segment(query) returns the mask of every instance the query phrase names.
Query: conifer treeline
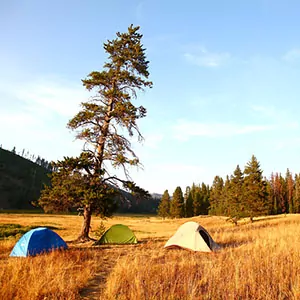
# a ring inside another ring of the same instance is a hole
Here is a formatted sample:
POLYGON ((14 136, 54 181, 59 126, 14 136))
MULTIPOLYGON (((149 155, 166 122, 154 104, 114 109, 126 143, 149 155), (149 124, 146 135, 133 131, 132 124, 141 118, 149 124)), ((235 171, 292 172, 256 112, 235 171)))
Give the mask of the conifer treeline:
POLYGON ((300 213, 300 174, 293 175, 288 168, 284 177, 279 173, 272 173, 269 180, 263 176, 260 164, 254 155, 246 165, 243 171, 237 166, 232 175, 227 175, 225 180, 219 176, 215 176, 214 180, 211 187, 203 183, 198 185, 194 184, 190 187, 187 187, 184 196, 179 186, 175 190, 171 198, 167 189, 163 195, 158 210, 158 214, 163 217, 190 217, 198 215, 221 215, 228 216, 235 224, 240 217, 250 217, 251 221, 256 216, 272 214, 291 213, 300 213))

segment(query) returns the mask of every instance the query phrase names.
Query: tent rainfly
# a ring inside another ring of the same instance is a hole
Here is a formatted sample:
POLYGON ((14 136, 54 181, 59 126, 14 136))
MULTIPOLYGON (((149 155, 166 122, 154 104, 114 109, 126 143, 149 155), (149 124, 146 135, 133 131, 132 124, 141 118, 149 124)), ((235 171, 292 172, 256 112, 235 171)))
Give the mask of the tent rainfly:
POLYGON ((110 227, 95 244, 95 245, 108 244, 136 244, 137 242, 137 238, 129 227, 126 226, 121 224, 117 224, 110 227))
POLYGON ((34 256, 38 254, 49 252, 55 249, 68 249, 67 245, 63 239, 56 233, 49 229, 44 227, 40 227, 31 230, 24 234, 15 245, 10 255, 11 256, 21 257, 34 256))
POLYGON ((216 243, 213 240, 209 234, 202 226, 195 222, 190 221, 185 223, 179 227, 175 234, 168 240, 164 247, 165 248, 169 248, 178 247, 195 251, 207 252, 211 252, 220 248, 220 246, 216 243))

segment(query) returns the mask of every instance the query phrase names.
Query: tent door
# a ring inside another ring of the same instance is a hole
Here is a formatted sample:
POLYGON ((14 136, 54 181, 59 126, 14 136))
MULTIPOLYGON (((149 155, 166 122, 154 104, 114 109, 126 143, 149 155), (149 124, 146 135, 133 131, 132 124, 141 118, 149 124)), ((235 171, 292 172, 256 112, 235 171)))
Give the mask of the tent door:
POLYGON ((210 241, 208 236, 204 231, 200 229, 199 233, 200 233, 201 236, 204 240, 210 249, 211 249, 210 241))

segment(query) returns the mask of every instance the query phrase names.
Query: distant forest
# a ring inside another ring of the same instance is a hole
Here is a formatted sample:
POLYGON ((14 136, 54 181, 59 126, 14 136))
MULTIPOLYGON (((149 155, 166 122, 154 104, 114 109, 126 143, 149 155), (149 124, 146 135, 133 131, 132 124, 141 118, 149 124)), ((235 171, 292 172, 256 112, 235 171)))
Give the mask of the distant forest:
POLYGON ((255 216, 288 213, 300 213, 300 174, 293 175, 287 168, 286 174, 276 173, 272 173, 269 179, 263 177, 261 168, 257 159, 254 155, 242 171, 238 164, 232 175, 227 175, 225 179, 219 176, 215 176, 211 187, 205 183, 188 186, 184 194, 178 186, 171 197, 167 189, 163 195, 159 205, 158 214, 163 217, 190 217, 198 215, 219 215, 228 216, 235 224, 241 217, 250 217, 251 221, 255 216))

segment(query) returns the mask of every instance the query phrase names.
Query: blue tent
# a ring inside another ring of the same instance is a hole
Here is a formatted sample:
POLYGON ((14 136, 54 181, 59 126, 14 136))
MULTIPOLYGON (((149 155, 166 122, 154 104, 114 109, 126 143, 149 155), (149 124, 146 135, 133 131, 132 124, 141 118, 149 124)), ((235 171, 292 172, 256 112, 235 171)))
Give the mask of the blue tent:
POLYGON ((14 247, 10 255, 11 256, 20 256, 24 257, 29 256, 33 256, 42 253, 48 252, 54 249, 68 249, 67 245, 63 239, 57 234, 51 230, 43 227, 39 227, 29 231, 21 237, 14 247))

